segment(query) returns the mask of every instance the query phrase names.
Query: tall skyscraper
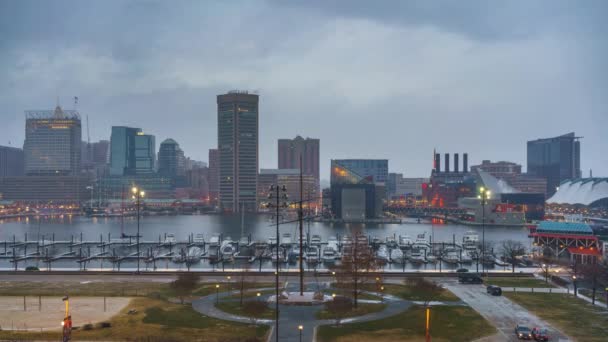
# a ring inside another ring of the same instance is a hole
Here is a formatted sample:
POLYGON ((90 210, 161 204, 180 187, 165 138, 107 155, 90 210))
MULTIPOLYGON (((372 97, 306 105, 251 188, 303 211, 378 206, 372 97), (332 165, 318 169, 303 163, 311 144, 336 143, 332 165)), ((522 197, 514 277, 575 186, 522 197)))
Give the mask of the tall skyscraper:
POLYGON ((256 211, 257 180, 259 160, 258 153, 259 113, 258 109, 259 99, 258 95, 240 91, 231 91, 231 92, 217 96, 218 114, 218 139, 219 161, 219 195, 220 207, 225 211, 239 212, 244 207, 246 211, 256 211))
POLYGON ((185 175, 185 166, 184 164, 185 160, 184 153, 181 149, 176 141, 172 139, 165 139, 160 145, 158 156, 158 173, 162 175, 170 177, 183 176, 185 175))
POLYGON ((24 147, 25 171, 26 175, 78 175, 80 171, 81 147, 81 122, 79 113, 75 111, 64 110, 58 105, 54 111, 26 111, 26 127, 24 147))
POLYGON ((0 177, 21 176, 24 174, 24 153, 22 149, 8 146, 0 146, 0 177))
POLYGON ((135 128, 120 126, 113 126, 110 145, 110 175, 124 175, 147 174, 154 172, 155 164, 155 136, 144 134, 140 128, 135 128))
POLYGON ((580 159, 580 138, 573 132, 552 138, 540 139, 527 142, 527 166, 528 174, 535 176, 547 178, 547 195, 552 196, 561 182, 568 179, 581 178, 580 159))
POLYGON ((209 196, 212 203, 216 203, 219 198, 219 153, 218 149, 209 149, 208 162, 209 167, 208 174, 208 186, 209 196))
POLYGON ((278 169, 300 169, 300 155, 302 158, 302 166, 303 174, 314 176, 317 181, 317 185, 319 182, 319 161, 320 141, 319 139, 307 138, 305 139, 298 135, 293 139, 278 139, 278 169))

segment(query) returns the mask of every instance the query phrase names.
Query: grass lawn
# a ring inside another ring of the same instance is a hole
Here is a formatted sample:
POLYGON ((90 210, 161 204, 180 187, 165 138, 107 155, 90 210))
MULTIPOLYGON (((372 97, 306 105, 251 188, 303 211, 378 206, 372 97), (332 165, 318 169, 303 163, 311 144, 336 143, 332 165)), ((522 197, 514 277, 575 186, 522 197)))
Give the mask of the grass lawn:
POLYGON ((545 283, 544 280, 538 279, 531 277, 490 277, 484 281, 485 284, 490 285, 496 285, 502 287, 515 287, 538 288, 552 288, 556 287, 549 283, 545 283))
POLYGON ((529 310, 549 323, 555 326, 571 337, 579 341, 606 341, 606 336, 608 336, 608 316, 605 309, 594 307, 581 299, 576 298, 571 295, 561 294, 535 293, 502 293, 506 296, 529 310))
POLYGON ((66 295, 75 296, 117 296, 124 297, 145 296, 154 293, 163 293, 168 291, 169 287, 168 283, 145 282, 76 282, 69 281, 63 282, 6 282, 0 282, 0 296, 62 296, 66 295))
MULTIPOLYGON (((352 310, 346 314, 339 317, 341 318, 345 318, 365 315, 366 314, 382 311, 386 308, 386 304, 366 303, 359 303, 357 308, 352 310)), ((330 312, 325 309, 317 311, 315 317, 318 319, 337 319, 338 317, 334 314, 330 312)))
MULTIPOLYGON (((318 329, 317 339, 322 342, 337 341, 341 342, 352 341, 373 341, 377 342, 402 341, 420 341, 424 340, 425 309, 421 306, 414 306, 404 312, 381 320, 343 325, 338 327, 332 326, 323 326, 318 329)), ((431 334, 433 341, 470 341, 495 333, 495 328, 471 308, 459 306, 438 306, 431 309, 431 334)))
MULTIPOLYGON (((236 315, 246 317, 250 317, 244 313, 240 305, 239 301, 220 301, 220 303, 215 305, 218 309, 236 315)), ((255 317, 259 319, 274 319, 275 315, 275 310, 267 307, 265 311, 255 317)))
MULTIPOLYGON (((223 341, 227 340, 242 341, 253 338, 262 340, 267 333, 268 328, 264 326, 255 326, 219 320, 202 315, 196 312, 189 306, 172 304, 162 300, 147 298, 135 298, 122 312, 109 320, 111 328, 96 328, 86 331, 80 329, 73 331, 72 336, 73 340, 117 340, 178 341, 223 341), (132 309, 138 310, 136 314, 130 315, 126 313, 132 309)), ((61 332, 57 330, 52 332, 20 332, 0 331, 0 339, 17 340, 60 340, 61 332)))
MULTIPOLYGON (((603 303, 606 303, 606 292, 602 290, 598 289, 596 289, 596 301, 599 301, 603 303)), ((590 298, 591 298, 592 294, 592 290, 590 289, 579 289, 578 292, 590 298)))
MULTIPOLYGON (((244 299, 253 298, 257 296, 257 293, 260 293, 262 295, 275 294, 275 290, 265 290, 259 291, 254 289, 244 290, 243 297, 244 299)), ((237 293, 224 298, 231 299, 240 299, 240 293, 237 293)), ((237 290, 238 292, 238 289, 234 289, 237 290)))
MULTIPOLYGON (((428 292, 423 289, 416 289, 413 287, 407 285, 391 284, 384 284, 384 293, 387 294, 393 295, 400 298, 413 301, 424 301, 428 300, 439 301, 457 301, 460 299, 447 289, 443 289, 438 296, 433 296, 428 292)), ((365 284, 362 288, 368 291, 376 291, 376 284, 365 284)))

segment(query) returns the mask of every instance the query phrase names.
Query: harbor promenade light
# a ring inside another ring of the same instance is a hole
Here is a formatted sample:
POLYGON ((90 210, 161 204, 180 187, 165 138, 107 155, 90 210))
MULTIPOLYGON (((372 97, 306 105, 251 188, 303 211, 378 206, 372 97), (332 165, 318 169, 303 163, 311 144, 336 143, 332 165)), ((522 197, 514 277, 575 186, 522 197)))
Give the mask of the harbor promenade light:
POLYGON ((302 342, 302 335, 303 329, 303 325, 299 325, 298 327, 299 333, 299 341, 302 342))
MULTIPOLYGON (((482 265, 482 274, 485 274, 485 245, 485 208, 487 204, 488 200, 491 196, 491 191, 483 186, 479 190, 478 199, 482 200, 481 201, 482 211, 482 244, 481 249, 482 249, 481 253, 482 265)), ((479 263, 479 257, 478 260, 479 263)))

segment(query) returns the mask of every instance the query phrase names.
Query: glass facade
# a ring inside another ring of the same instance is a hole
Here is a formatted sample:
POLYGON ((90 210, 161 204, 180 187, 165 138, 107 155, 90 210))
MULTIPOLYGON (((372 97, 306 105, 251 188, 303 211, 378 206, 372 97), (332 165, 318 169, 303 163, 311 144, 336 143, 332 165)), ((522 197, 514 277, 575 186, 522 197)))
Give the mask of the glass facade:
POLYGON ((547 196, 554 194, 561 181, 581 177, 580 162, 580 143, 574 133, 571 133, 553 138, 533 140, 527 142, 527 166, 529 174, 547 179, 547 196))
POLYGON ((332 168, 331 173, 331 183, 359 183, 364 178, 366 182, 373 183, 380 183, 385 184, 388 180, 388 160, 382 159, 342 159, 340 160, 332 160, 331 163, 332 168))
POLYGON ((228 92, 230 93, 217 96, 218 114, 218 139, 219 161, 219 189, 220 205, 223 210, 238 212, 243 207, 248 211, 255 211, 257 206, 258 144, 258 111, 259 95, 249 94, 245 92, 228 92))
POLYGON ((140 128, 135 128, 119 126, 113 126, 110 145, 110 174, 114 176, 153 173, 155 166, 155 137, 152 135, 145 135, 140 128))

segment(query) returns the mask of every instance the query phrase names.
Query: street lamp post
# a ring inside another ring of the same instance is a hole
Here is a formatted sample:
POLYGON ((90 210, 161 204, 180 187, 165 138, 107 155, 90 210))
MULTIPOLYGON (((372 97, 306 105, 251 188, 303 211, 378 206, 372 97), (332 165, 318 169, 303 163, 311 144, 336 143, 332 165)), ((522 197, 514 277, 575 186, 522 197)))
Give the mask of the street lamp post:
POLYGON ((299 333, 299 341, 302 342, 302 341, 303 325, 299 325, 298 327, 299 333))
POLYGON ((137 272, 139 275, 140 271, 140 240, 139 242, 140 236, 140 213, 141 199, 145 196, 145 192, 141 190, 134 186, 132 189, 133 196, 131 197, 136 200, 137 220, 137 234, 136 238, 137 246, 137 272))
POLYGON ((216 305, 219 304, 219 291, 220 285, 218 284, 216 284, 216 305))
POLYGON ((426 342, 430 342, 431 341, 430 330, 430 308, 428 305, 426 308, 426 315, 425 334, 425 340, 426 342))
POLYGON ((287 200, 286 188, 285 185, 281 186, 277 185, 271 185, 269 191, 269 200, 275 200, 275 204, 269 203, 268 207, 275 207, 276 211, 276 258, 275 285, 275 333, 276 341, 279 342, 279 270, 280 262, 279 253, 280 231, 279 233, 280 217, 280 209, 287 207, 286 199, 287 200), (281 199, 285 201, 284 203, 281 203, 281 199))
POLYGON ((480 188, 480 193, 478 196, 479 199, 481 199, 482 211, 482 251, 481 255, 482 261, 482 274, 485 274, 485 265, 484 261, 485 255, 485 207, 490 196, 491 195, 490 190, 483 187, 480 188))
POLYGON ((577 279, 576 275, 574 275, 572 276, 574 292, 574 296, 577 297, 577 285, 576 281, 577 279))

